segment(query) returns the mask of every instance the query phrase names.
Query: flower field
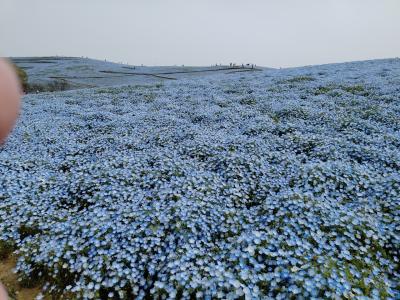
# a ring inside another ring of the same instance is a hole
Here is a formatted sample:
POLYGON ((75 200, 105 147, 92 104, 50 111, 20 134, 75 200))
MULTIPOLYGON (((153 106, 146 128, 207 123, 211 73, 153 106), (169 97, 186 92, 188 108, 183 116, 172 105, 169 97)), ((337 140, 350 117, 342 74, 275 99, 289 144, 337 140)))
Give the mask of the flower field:
POLYGON ((400 299, 400 58, 299 68, 219 75, 159 84, 112 87, 30 95, 24 97, 21 118, 7 144, 0 149, 0 254, 13 251, 18 258, 16 270, 21 281, 28 285, 40 281, 44 289, 43 293, 67 299, 292 299, 400 299))

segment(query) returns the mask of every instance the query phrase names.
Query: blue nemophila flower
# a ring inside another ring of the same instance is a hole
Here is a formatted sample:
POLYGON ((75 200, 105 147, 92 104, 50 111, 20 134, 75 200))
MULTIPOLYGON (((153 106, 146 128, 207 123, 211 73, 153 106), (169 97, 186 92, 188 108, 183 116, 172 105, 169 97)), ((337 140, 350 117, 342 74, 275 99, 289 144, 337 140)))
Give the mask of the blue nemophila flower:
POLYGON ((306 298, 398 298, 399 265, 400 179, 399 93, 396 78, 400 76, 400 60, 376 61, 258 72, 167 84, 162 87, 148 86, 130 86, 25 96, 21 119, 8 143, 0 149, 0 245, 12 243, 19 258, 16 269, 20 277, 42 275, 47 281, 44 292, 71 293, 78 298, 173 299, 177 298, 234 299, 241 297, 252 299, 301 297, 306 298))

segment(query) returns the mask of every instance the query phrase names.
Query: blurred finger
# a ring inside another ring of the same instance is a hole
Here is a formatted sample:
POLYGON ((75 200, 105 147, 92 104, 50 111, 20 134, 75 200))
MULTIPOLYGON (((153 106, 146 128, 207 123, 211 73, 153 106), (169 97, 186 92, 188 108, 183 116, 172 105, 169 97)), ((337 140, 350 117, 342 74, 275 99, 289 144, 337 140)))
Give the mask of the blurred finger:
POLYGON ((10 64, 4 59, 0 59, 0 144, 3 143, 9 133, 12 129, 18 116, 20 103, 20 95, 21 91, 19 83, 16 75, 14 70, 10 64))

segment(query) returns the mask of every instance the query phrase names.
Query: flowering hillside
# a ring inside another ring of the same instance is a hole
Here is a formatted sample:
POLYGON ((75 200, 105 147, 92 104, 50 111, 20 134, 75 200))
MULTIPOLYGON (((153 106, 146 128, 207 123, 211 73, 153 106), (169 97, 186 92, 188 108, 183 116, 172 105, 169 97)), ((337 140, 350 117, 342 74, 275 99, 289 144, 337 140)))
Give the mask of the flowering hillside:
POLYGON ((43 284, 45 293, 67 298, 98 299, 168 298, 231 299, 289 298, 299 296, 325 299, 366 297, 374 299, 399 299, 400 292, 400 59, 393 59, 299 68, 219 75, 146 86, 111 87, 24 96, 23 112, 14 133, 0 151, 0 248, 14 250, 18 260, 16 269, 22 281, 29 285, 33 279, 43 284))

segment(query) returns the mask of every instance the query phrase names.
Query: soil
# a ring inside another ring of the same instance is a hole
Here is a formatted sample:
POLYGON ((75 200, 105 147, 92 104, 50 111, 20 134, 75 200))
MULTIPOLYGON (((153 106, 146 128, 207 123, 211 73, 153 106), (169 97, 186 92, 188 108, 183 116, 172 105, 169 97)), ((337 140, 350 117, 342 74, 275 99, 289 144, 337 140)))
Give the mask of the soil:
POLYGON ((41 289, 40 287, 28 288, 23 288, 18 284, 17 275, 13 271, 16 264, 16 260, 15 256, 11 255, 11 256, 4 260, 0 261, 0 281, 5 287, 9 295, 9 300, 33 300, 40 293, 41 289))

